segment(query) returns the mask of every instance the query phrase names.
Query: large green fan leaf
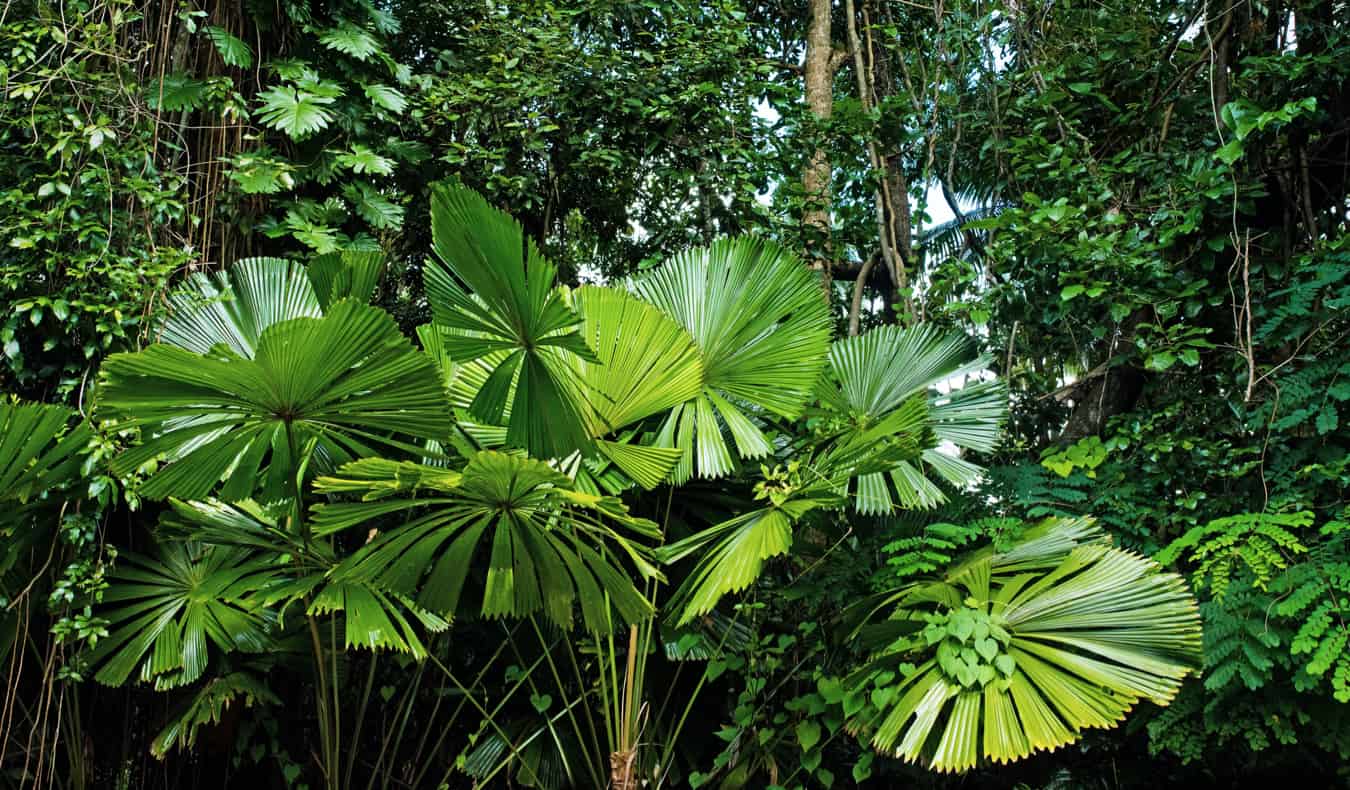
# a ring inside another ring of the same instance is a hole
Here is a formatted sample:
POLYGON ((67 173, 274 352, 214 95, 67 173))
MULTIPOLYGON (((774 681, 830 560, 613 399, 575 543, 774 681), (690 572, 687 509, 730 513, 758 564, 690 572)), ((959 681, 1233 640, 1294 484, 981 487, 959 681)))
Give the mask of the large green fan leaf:
POLYGON ((423 272, 434 323, 441 329, 443 350, 459 365, 502 351, 508 352, 481 387, 469 409, 474 417, 488 424, 502 424, 510 405, 507 440, 511 446, 525 448, 536 457, 561 457, 591 445, 577 393, 583 390, 569 359, 576 355, 595 362, 578 329, 581 319, 567 304, 562 291, 553 286, 556 271, 512 218, 490 206, 481 196, 463 187, 440 186, 432 195, 432 226, 435 255, 423 272))
MULTIPOLYGON (((571 355, 571 362, 583 386, 584 415, 590 435, 598 439, 612 436, 619 430, 645 418, 663 412, 698 395, 703 385, 703 369, 698 350, 688 333, 657 308, 622 290, 590 286, 579 289, 573 294, 573 304, 583 318, 581 333, 597 362, 571 355)), ((665 480, 680 457, 678 450, 609 441, 597 442, 597 450, 643 487, 650 488, 665 480)))
POLYGON ((910 761, 927 760, 938 771, 965 771, 983 760, 1007 762, 1075 741, 1085 729, 1112 727, 1142 698, 1165 706, 1200 659, 1201 635, 1198 606, 1179 575, 1165 573, 1154 561, 1110 546, 1109 539, 1088 520, 1051 519, 1027 531, 1021 542, 1002 554, 987 548, 954 565, 942 578, 909 585, 860 606, 903 635, 880 646, 870 664, 850 679, 880 707, 852 724, 871 731, 872 745, 910 761))
POLYGON ((854 475, 854 506, 864 514, 882 514, 897 508, 930 508, 946 500, 943 491, 932 481, 936 477, 958 486, 975 482, 983 471, 953 452, 963 448, 987 452, 994 448, 1006 410, 1006 393, 1000 382, 980 381, 960 387, 956 379, 984 370, 989 360, 975 355, 968 339, 923 325, 908 328, 880 327, 862 335, 836 341, 830 349, 828 374, 818 390, 826 418, 827 445, 855 458, 858 450, 870 447, 895 455, 886 468, 854 475))
POLYGON ((382 310, 348 300, 338 303, 324 318, 298 318, 272 325, 261 332, 253 360, 219 346, 204 355, 167 345, 154 345, 141 352, 113 355, 104 365, 100 416, 142 430, 142 444, 117 456, 112 465, 119 474, 128 474, 161 456, 165 461, 146 481, 141 492, 151 498, 202 499, 216 491, 223 500, 236 501, 252 496, 260 481, 276 497, 289 493, 316 447, 333 460, 371 455, 370 444, 406 447, 397 437, 443 440, 450 428, 449 406, 435 364, 403 338, 394 321, 382 310))
POLYGON ((138 680, 155 683, 157 688, 174 688, 197 680, 206 669, 212 646, 223 653, 238 650, 258 652, 269 645, 269 619, 258 595, 279 579, 279 568, 269 560, 256 558, 242 550, 175 542, 162 545, 154 558, 122 552, 99 614, 109 621, 109 635, 100 640, 89 656, 92 665, 98 668, 94 678, 108 685, 121 685, 139 668, 138 680))
POLYGON ((587 629, 608 632, 618 621, 635 622, 651 614, 651 607, 624 569, 629 564, 645 575, 655 574, 635 536, 656 537, 656 525, 631 516, 619 500, 577 492, 570 479, 542 462, 492 451, 476 453, 462 472, 369 458, 343 467, 336 476, 318 478, 315 488, 326 494, 362 494, 362 502, 317 504, 313 518, 317 534, 329 534, 364 525, 391 514, 411 514, 411 521, 385 532, 340 565, 333 573, 334 581, 368 583, 397 594, 413 596, 417 606, 449 616, 459 609, 467 586, 481 591, 477 610, 485 617, 523 617, 542 612, 557 625, 571 627, 574 606, 579 605, 587 629), (486 559, 486 576, 480 582, 472 578, 486 559))
POLYGON ((677 613, 677 625, 682 625, 711 612, 724 595, 745 589, 758 578, 767 560, 787 554, 792 544, 794 527, 804 517, 817 510, 839 508, 845 501, 836 493, 840 485, 806 466, 780 475, 757 486, 756 499, 768 500, 767 505, 741 514, 658 549, 655 556, 667 565, 696 556, 697 561, 686 579, 670 600, 669 608, 677 613))
POLYGON ((161 341, 204 355, 218 344, 223 344, 240 356, 253 358, 262 331, 277 323, 294 318, 321 316, 321 307, 304 267, 295 262, 277 258, 248 258, 237 262, 223 271, 207 274, 197 272, 177 287, 169 297, 169 310, 160 335, 161 341))
POLYGON ((769 443, 746 410, 746 405, 788 418, 796 418, 811 395, 826 354, 831 330, 828 308, 815 275, 791 253, 769 242, 739 237, 680 254, 633 284, 639 294, 674 318, 692 335, 703 356, 705 391, 671 413, 662 441, 685 452, 673 479, 681 483, 695 473, 706 478, 722 477, 735 468, 721 428, 726 425, 742 458, 760 458, 770 451, 769 443))

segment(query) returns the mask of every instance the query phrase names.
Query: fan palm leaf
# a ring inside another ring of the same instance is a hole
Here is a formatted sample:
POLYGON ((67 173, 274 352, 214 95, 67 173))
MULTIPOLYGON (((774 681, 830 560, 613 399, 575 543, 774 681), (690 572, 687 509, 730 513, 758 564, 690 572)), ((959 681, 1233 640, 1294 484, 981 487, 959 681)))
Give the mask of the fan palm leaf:
POLYGON ((350 298, 367 304, 374 294, 385 269, 386 258, 382 252, 377 250, 343 250, 318 256, 308 265, 307 272, 316 298, 322 309, 326 310, 341 300, 350 298))
POLYGON ((632 516, 618 499, 579 492, 570 478, 538 460, 484 450, 473 456, 462 471, 375 459, 357 461, 315 482, 320 493, 361 495, 363 501, 318 504, 314 511, 316 534, 333 534, 391 514, 411 514, 411 520, 382 534, 339 565, 332 575, 333 581, 367 583, 409 598, 428 611, 451 616, 459 607, 478 560, 487 559, 477 609, 484 618, 523 617, 541 612, 561 627, 571 627, 574 606, 579 605, 587 629, 607 632, 616 620, 633 623, 651 614, 651 605, 636 588, 624 565, 635 566, 641 575, 656 575, 636 537, 656 537, 659 533, 653 523, 632 516))
POLYGON ((272 325, 295 318, 320 316, 323 312, 305 268, 301 263, 277 258, 260 257, 240 260, 225 270, 209 274, 196 272, 173 290, 168 299, 168 313, 160 333, 161 342, 204 355, 222 343, 239 356, 253 358, 262 332, 272 325))
POLYGON ((816 276, 792 254, 770 242, 746 238, 724 240, 678 255, 632 284, 638 294, 674 318, 694 339, 703 358, 704 391, 675 408, 662 431, 662 443, 684 452, 673 478, 679 484, 694 474, 711 479, 728 475, 736 466, 722 430, 730 432, 739 458, 763 458, 771 449, 768 439, 752 419, 757 409, 789 419, 798 417, 811 395, 827 352, 831 329, 828 308, 816 276))
POLYGON ((957 388, 955 379, 984 370, 989 359, 975 355, 967 338, 925 326, 903 328, 887 326, 835 342, 830 350, 828 374, 818 390, 828 421, 828 443, 850 451, 870 445, 892 451, 897 443, 910 445, 887 469, 853 475, 854 507, 864 514, 882 514, 896 508, 929 508, 946 500, 942 491, 933 481, 934 476, 958 486, 974 482, 983 471, 952 452, 963 448, 987 452, 995 446, 1006 411, 1006 394, 1000 382, 979 381, 957 388))
POLYGON ((554 286, 556 267, 545 259, 510 216, 491 207, 479 194, 462 187, 440 186, 432 194, 432 231, 435 256, 424 269, 425 285, 435 324, 443 330, 442 343, 451 360, 460 365, 501 351, 508 352, 479 389, 468 411, 477 419, 488 424, 506 424, 508 445, 524 448, 537 457, 559 457, 590 446, 581 406, 575 398, 579 383, 568 359, 573 356, 595 360, 577 328, 582 319, 567 304, 563 292, 554 286))
POLYGON ((652 488, 667 478, 680 456, 679 450, 608 440, 621 429, 698 396, 704 384, 704 371, 698 350, 688 332, 655 307, 620 289, 586 286, 573 293, 571 301, 583 319, 580 330, 586 343, 595 353, 595 362, 573 356, 572 363, 583 390, 578 397, 585 402, 584 417, 589 434, 596 439, 598 452, 644 488, 652 488))
POLYGON ((326 456, 339 459, 371 455, 370 444, 407 448, 390 434, 419 439, 443 439, 449 432, 451 414, 435 363, 408 343, 384 311, 349 300, 338 303, 325 317, 289 319, 262 330, 252 360, 220 345, 203 354, 159 343, 137 353, 112 355, 104 366, 100 415, 122 426, 142 429, 142 444, 115 457, 112 469, 125 475, 162 456, 165 462, 146 480, 140 493, 151 498, 200 499, 217 492, 221 499, 234 502, 253 495, 266 461, 263 487, 274 499, 293 490, 295 476, 318 446, 326 456))
MULTIPOLYGON (((82 422, 68 430, 68 426, 76 414, 71 410, 61 406, 34 404, 15 404, 0 402, 0 502, 24 504, 43 495, 47 491, 70 482, 78 473, 82 460, 81 455, 91 435, 89 426, 82 422)), ((7 508, 9 517, 17 514, 7 508)))
POLYGON ((1199 611, 1183 580, 1144 557, 1112 547, 1108 538, 1087 519, 1050 519, 1026 532, 1022 541, 1006 552, 981 549, 953 566, 939 579, 911 584, 859 606, 901 635, 881 647, 851 682, 869 694, 878 710, 853 725, 870 729, 873 747, 911 761, 926 760, 938 771, 965 771, 984 759, 1004 763, 1075 741, 1085 729, 1115 726, 1140 699, 1166 705, 1178 691, 1182 680, 1199 662, 1201 642, 1199 611))
POLYGON ((104 597, 101 615, 109 621, 109 632, 88 655, 92 666, 98 667, 94 679, 108 685, 122 685, 135 671, 142 682, 154 682, 159 689, 179 687, 199 679, 205 671, 213 647, 218 651, 262 651, 269 645, 269 618, 259 593, 281 580, 279 567, 269 558, 254 556, 247 551, 185 542, 162 543, 154 557, 123 552, 104 597))

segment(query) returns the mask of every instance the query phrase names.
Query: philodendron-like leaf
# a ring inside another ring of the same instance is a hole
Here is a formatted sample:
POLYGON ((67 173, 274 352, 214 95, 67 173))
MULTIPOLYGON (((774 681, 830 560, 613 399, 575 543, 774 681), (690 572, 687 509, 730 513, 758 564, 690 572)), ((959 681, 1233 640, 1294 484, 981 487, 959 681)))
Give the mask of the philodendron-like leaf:
POLYGON ((418 607, 449 616, 459 609, 467 588, 473 588, 474 608, 486 618, 530 616, 541 611, 558 626, 571 627, 574 607, 579 605, 587 629, 608 632, 618 622, 635 622, 651 614, 651 605, 637 589, 625 567, 634 566, 642 575, 656 575, 636 537, 656 537, 656 525, 630 515, 619 500, 576 491, 570 479, 542 462, 492 451, 477 453, 461 471, 375 459, 360 460, 316 481, 317 491, 340 495, 362 494, 363 501, 319 504, 314 508, 315 533, 325 535, 357 527, 369 528, 378 518, 401 513, 412 517, 405 524, 389 529, 341 564, 332 575, 334 582, 364 582, 413 599, 418 607), (474 578, 486 560, 486 578, 474 578))
POLYGON ((488 424, 507 424, 507 444, 527 449, 535 457, 562 457, 591 445, 578 395, 582 387, 569 360, 573 355, 596 361, 578 330, 581 319, 567 304, 562 291, 554 287, 556 268, 546 260, 511 217, 491 207, 479 194, 462 187, 439 186, 432 194, 432 231, 435 256, 424 269, 426 292, 445 352, 458 365, 501 352, 507 352, 478 391, 468 410, 476 419, 488 424))
POLYGON ((700 394, 676 407, 662 432, 663 443, 684 452, 673 478, 677 484, 696 474, 709 479, 724 476, 733 470, 734 462, 722 430, 729 432, 741 458, 762 458, 772 448, 752 417, 759 410, 790 419, 797 417, 811 396, 827 352, 831 328, 828 307, 816 276, 794 255, 770 242, 748 238, 726 239, 679 255, 633 283, 637 293, 678 321, 697 342, 703 361, 705 386, 700 394))
POLYGON ((827 443, 852 455, 858 447, 904 444, 908 447, 885 469, 854 475, 854 506, 866 515, 891 512, 896 506, 909 509, 933 507, 946 499, 932 478, 939 478, 955 485, 966 485, 976 480, 983 470, 955 454, 960 447, 984 452, 994 448, 1006 411, 1006 392, 1000 383, 986 380, 960 386, 958 378, 984 370, 989 360, 975 355, 967 338, 925 326, 903 328, 887 326, 835 342, 829 352, 829 370, 818 391, 826 420, 827 443))
POLYGON ((338 303, 322 318, 297 318, 275 324, 262 331, 252 360, 219 345, 203 355, 160 343, 137 353, 112 355, 104 365, 100 416, 124 428, 141 428, 142 444, 119 455, 111 464, 118 474, 128 474, 161 457, 164 462, 146 481, 140 493, 151 498, 202 499, 214 493, 227 502, 252 497, 260 481, 273 499, 289 492, 317 448, 325 458, 340 460, 374 454, 370 445, 409 447, 395 437, 442 440, 450 429, 449 407, 436 365, 403 337, 394 321, 382 310, 349 300, 338 303))
POLYGON ((195 681, 205 672, 212 648, 221 652, 265 650, 269 643, 269 617, 261 602, 260 593, 280 580, 280 568, 268 558, 256 557, 243 550, 174 541, 160 546, 157 556, 149 557, 122 552, 99 614, 109 621, 109 635, 100 640, 89 656, 97 681, 109 685, 121 685, 136 671, 141 682, 154 682, 158 689, 173 688, 195 681))
POLYGON ((910 584, 858 606, 882 622, 869 628, 885 637, 870 663, 849 681, 873 702, 874 708, 855 718, 851 725, 869 732, 874 747, 911 761, 925 760, 938 771, 966 771, 984 760, 1007 762, 1073 742, 1087 729, 1115 726, 1140 699, 1166 705, 1200 659, 1201 631, 1197 604, 1180 576, 1165 572, 1152 560, 1111 546, 1109 539, 1086 519, 1050 519, 1024 533, 1023 539, 1006 553, 978 550, 936 579, 910 584))
POLYGON ((570 361, 582 385, 583 414, 589 434, 598 440, 596 449, 636 482, 650 489, 667 478, 681 454, 675 449, 612 441, 616 432, 643 419, 665 411, 698 395, 704 384, 703 368, 697 347, 687 332, 657 308, 626 292, 612 288, 589 286, 574 291, 571 301, 583 319, 581 330, 585 343, 594 351, 594 362, 573 355, 570 361))

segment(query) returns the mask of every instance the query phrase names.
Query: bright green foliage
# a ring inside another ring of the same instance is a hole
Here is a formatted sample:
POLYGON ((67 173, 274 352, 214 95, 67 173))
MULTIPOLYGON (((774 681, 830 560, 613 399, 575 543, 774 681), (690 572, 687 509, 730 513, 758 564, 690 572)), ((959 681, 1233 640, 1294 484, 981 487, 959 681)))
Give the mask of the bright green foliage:
POLYGON ((468 411, 487 423, 502 423, 511 397, 507 442, 542 457, 561 456, 590 445, 582 414, 572 395, 581 386, 567 359, 571 356, 595 359, 578 329, 581 320, 554 284, 556 271, 509 216, 490 207, 482 197, 464 188, 443 186, 433 194, 432 229, 437 260, 425 269, 426 287, 436 326, 444 332, 441 343, 449 358, 462 365, 497 351, 508 351, 479 390, 468 411))
POLYGON ((633 283, 639 294, 677 320, 692 335, 702 355, 705 380, 703 393, 673 411, 662 430, 662 444, 685 451, 673 479, 680 484, 697 472, 699 477, 716 478, 729 474, 735 467, 721 427, 730 432, 740 458, 761 458, 771 450, 768 440, 739 402, 781 417, 796 418, 808 400, 825 356, 829 334, 828 314, 817 280, 794 255, 774 245, 750 239, 726 240, 675 257, 633 283))
POLYGON ((251 67, 253 63, 253 54, 247 43, 232 35, 222 28, 215 26, 209 26, 204 29, 207 35, 215 46, 223 62, 228 65, 246 69, 251 67))
POLYGON ((946 500, 933 476, 961 487, 977 479, 981 469, 938 447, 940 442, 986 452, 993 448, 1006 410, 1005 391, 994 382, 973 382, 959 387, 960 377, 983 370, 989 360, 973 356, 965 338, 923 326, 907 329, 880 327, 857 337, 836 341, 829 354, 829 375, 818 390, 828 416, 818 432, 837 451, 849 452, 854 448, 889 442, 899 455, 891 465, 856 476, 854 507, 863 514, 889 513, 895 508, 930 508, 946 500), (939 384, 950 388, 945 392, 938 391, 939 384))
POLYGON ((1345 619, 1350 610, 1350 565, 1345 558, 1347 534, 1350 530, 1345 521, 1335 520, 1326 523, 1317 534, 1324 539, 1309 550, 1312 535, 1295 535, 1291 530, 1305 531, 1314 524, 1314 514, 1305 512, 1246 514, 1220 519, 1192 530, 1156 556, 1167 563, 1183 557, 1191 564, 1197 585, 1209 585, 1215 598, 1217 624, 1206 635, 1216 641, 1206 646, 1207 686, 1218 691, 1235 675, 1250 689, 1258 689, 1271 680, 1269 671, 1277 662, 1268 652, 1283 646, 1309 677, 1327 680, 1337 702, 1350 702, 1350 635, 1345 619), (1259 624, 1233 619, 1233 613, 1254 599, 1269 602, 1259 624), (1241 598, 1236 607, 1222 608, 1223 600, 1236 578, 1241 598), (1254 639, 1259 647, 1242 642, 1254 639))
POLYGON ((1019 518, 988 518, 965 524, 937 523, 925 525, 920 534, 895 540, 882 546, 882 551, 889 555, 886 569, 877 573, 877 584, 888 585, 920 575, 931 574, 951 565, 957 559, 957 551, 982 538, 992 537, 995 546, 1002 550, 1009 548, 1020 537, 1026 526, 1019 518))
POLYGON ((128 475, 163 456, 166 462, 147 479, 140 492, 149 498, 200 498, 215 492, 230 502, 249 497, 259 478, 274 497, 296 486, 295 476, 318 446, 334 461, 369 454, 371 446, 397 446, 398 442, 378 433, 386 430, 422 439, 444 438, 449 432, 448 404, 433 362, 410 345, 383 311, 348 300, 339 303, 322 318, 296 318, 275 324, 261 331, 255 356, 248 359, 221 345, 202 355, 168 345, 154 345, 139 353, 117 355, 105 365, 100 415, 123 428, 141 428, 143 443, 114 460, 113 469, 128 475))
POLYGON ((258 652, 269 648, 268 617, 262 607, 261 593, 278 580, 277 569, 266 559, 251 557, 239 550, 185 543, 164 544, 156 557, 122 554, 122 564, 111 577, 112 585, 104 597, 104 616, 109 622, 109 633, 86 657, 97 670, 95 678, 106 685, 121 685, 135 672, 140 682, 153 682, 158 690, 174 688, 197 681, 206 670, 212 650, 258 652))
POLYGON ((1252 583, 1259 589, 1266 589, 1276 574, 1287 569, 1297 556, 1307 552, 1307 546, 1292 530, 1303 530, 1313 524, 1313 513, 1302 511, 1288 514, 1272 513, 1241 514, 1211 521, 1203 526, 1195 527, 1154 557, 1161 563, 1170 564, 1183 555, 1196 565, 1192 575, 1198 586, 1209 586, 1215 598, 1223 598, 1235 570, 1247 570, 1253 575, 1252 583))
MULTIPOLYGON (((77 475, 82 460, 80 456, 90 438, 88 425, 81 422, 77 428, 66 431, 75 414, 71 410, 57 406, 0 403, 0 497, 13 505, 24 505, 71 481, 77 475)), ((6 510, 5 519, 13 518, 14 511, 6 510)))
POLYGON ((33 398, 73 401, 103 355, 133 346, 156 312, 153 296, 192 255, 171 231, 178 223, 189 224, 184 175, 156 155, 158 135, 156 114, 144 110, 144 99, 155 87, 138 83, 132 58, 109 57, 127 31, 125 25, 96 23, 70 8, 67 15, 36 13, 25 2, 0 18, 0 50, 6 53, 0 72, 5 94, 0 105, 0 246, 0 390, 33 398))
POLYGON ((253 359, 263 330, 277 323, 294 318, 321 316, 321 309, 303 265, 277 258, 255 258, 240 261, 223 271, 208 274, 196 272, 170 295, 168 313, 158 338, 162 342, 205 355, 220 343, 238 355, 253 359))
POLYGON ((624 556, 645 576, 656 575, 643 547, 632 539, 659 535, 655 524, 630 516, 620 500, 577 492, 568 478, 540 462, 485 450, 472 457, 460 473, 374 459, 354 462, 315 482, 318 492, 362 494, 362 502, 317 505, 314 529, 323 536, 358 527, 384 514, 413 511, 414 517, 401 527, 385 533, 338 566, 333 579, 376 585, 397 594, 415 596, 417 606, 449 616, 458 612, 476 558, 487 561, 487 578, 482 590, 471 593, 482 602, 474 607, 484 618, 524 617, 541 612, 558 626, 571 627, 573 608, 579 605, 587 629, 606 633, 620 622, 633 623, 650 614, 650 606, 623 569, 624 556))
MULTIPOLYGON (((705 371, 698 349, 687 332, 655 307, 626 292, 617 289, 586 286, 575 292, 571 302, 582 318, 581 332, 586 346, 593 351, 595 363, 574 354, 569 361, 574 368, 582 389, 574 396, 583 404, 582 413, 590 435, 598 440, 653 415, 661 414, 697 396, 704 385, 705 371)), ((667 479, 681 455, 680 449, 604 440, 596 443, 597 450, 641 486, 651 489, 667 479)))
POLYGON ((869 732, 872 745, 912 761, 922 759, 939 771, 972 769, 982 759, 1004 762, 1073 742, 1087 729, 1113 726, 1141 698, 1167 704, 1200 654, 1200 620, 1196 604, 1178 575, 1162 573, 1155 562, 1112 547, 1089 521, 1049 520, 1025 532, 1021 541, 1005 552, 986 547, 959 561, 931 581, 914 582, 859 606, 867 613, 884 617, 870 637, 882 643, 868 667, 855 674, 850 682, 871 692, 877 718, 854 719, 854 725, 869 732))

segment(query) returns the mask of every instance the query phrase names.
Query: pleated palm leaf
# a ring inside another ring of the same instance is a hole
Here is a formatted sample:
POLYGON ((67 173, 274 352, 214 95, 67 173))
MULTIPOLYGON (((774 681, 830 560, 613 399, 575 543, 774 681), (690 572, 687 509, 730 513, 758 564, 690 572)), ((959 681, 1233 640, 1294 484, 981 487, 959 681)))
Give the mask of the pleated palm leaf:
POLYGON ((273 324, 299 317, 317 317, 341 300, 349 298, 368 303, 383 272, 386 258, 380 252, 344 251, 320 256, 307 266, 294 261, 263 257, 244 259, 219 272, 209 274, 197 272, 176 287, 168 298, 168 312, 158 337, 161 342, 203 354, 222 343, 242 357, 253 358, 261 333, 273 324))
POLYGON ((444 351, 455 364, 466 364, 499 352, 506 352, 479 388, 467 411, 476 419, 488 425, 506 425, 506 443, 542 458, 560 457, 591 447, 582 408, 575 396, 581 385, 570 362, 573 356, 596 361, 578 329, 582 318, 567 304, 564 292, 555 286, 556 267, 546 260, 514 219, 489 205, 480 195, 462 186, 438 186, 432 194, 432 233, 435 256, 424 269, 425 288, 444 351))
POLYGON ((655 523, 631 516, 620 500, 577 491, 571 479, 541 461, 493 451, 481 451, 461 471, 375 459, 359 460, 316 482, 318 492, 335 495, 360 495, 361 501, 317 504, 313 517, 316 534, 328 535, 371 523, 375 519, 399 513, 410 520, 384 532, 339 565, 332 574, 334 582, 368 584, 412 599, 418 607, 447 616, 457 613, 468 589, 475 600, 469 608, 487 618, 526 617, 540 612, 560 627, 572 626, 574 606, 579 606, 586 629, 606 633, 619 623, 633 623, 651 615, 651 605, 637 589, 627 567, 648 578, 657 575, 638 539, 659 536, 655 523), (480 581, 474 574, 485 560, 486 573, 480 581))
POLYGON ((41 596, 21 594, 30 589, 34 574, 27 562, 33 548, 54 539, 52 534, 60 520, 63 506, 82 497, 76 490, 91 433, 88 424, 81 421, 72 425, 77 415, 71 410, 60 406, 0 402, 0 595, 10 602, 0 609, 0 657, 6 656, 17 638, 19 620, 27 616, 23 609, 41 596))
POLYGON ((971 553, 938 578, 906 585, 856 607, 875 623, 861 631, 865 640, 880 644, 871 662, 850 679, 850 684, 868 696, 875 708, 851 724, 869 732, 874 747, 910 761, 925 761, 938 771, 966 771, 984 760, 1003 763, 1073 742, 1087 729, 1115 726, 1140 699, 1167 705, 1200 658, 1201 632, 1197 604, 1180 576, 1165 572, 1150 559, 1111 546, 1109 538, 1087 519, 1050 519, 1028 530, 1018 544, 1001 554, 988 548, 971 553))
POLYGON ((273 557, 257 555, 244 550, 182 542, 162 543, 154 557, 122 552, 99 614, 109 621, 109 634, 100 640, 87 657, 96 669, 95 680, 108 685, 122 685, 135 671, 142 682, 153 682, 158 689, 176 688, 201 678, 212 652, 262 651, 270 645, 270 618, 261 593, 283 580, 273 557))
POLYGON ((769 479, 757 485, 755 498, 763 504, 680 540, 661 546, 656 553, 657 559, 667 564, 698 558, 686 579, 671 597, 668 608, 676 614, 676 625, 684 625, 711 612, 724 595, 744 590, 759 577, 767 560, 787 554, 792 545, 794 528, 808 513, 841 508, 846 502, 839 492, 845 482, 819 475, 811 464, 792 463, 786 471, 770 472, 769 479))
POLYGON ((662 445, 679 448, 683 454, 672 479, 680 484, 694 475, 714 479, 731 473, 737 466, 724 434, 730 433, 738 458, 762 458, 771 451, 770 441, 753 419, 760 413, 795 420, 811 397, 828 349, 831 327, 829 313, 817 276, 794 255, 771 242, 739 237, 680 254, 632 284, 639 295, 674 318, 693 337, 702 356, 705 380, 701 393, 675 407, 662 429, 662 445))
POLYGON ((284 614, 293 605, 301 606, 305 615, 316 616, 340 612, 345 647, 402 652, 420 659, 427 653, 417 627, 438 633, 449 627, 447 621, 413 604, 407 597, 385 591, 377 585, 332 581, 329 573, 338 562, 333 549, 325 542, 304 540, 278 519, 286 512, 283 506, 264 507, 250 500, 230 504, 216 500, 186 502, 170 499, 171 510, 160 519, 158 534, 169 539, 192 540, 220 549, 237 550, 270 559, 283 568, 261 598, 263 604, 284 614))
POLYGON ((581 331, 585 341, 595 354, 595 362, 573 356, 571 363, 582 386, 578 396, 584 403, 583 414, 589 435, 597 440, 596 451, 644 488, 652 488, 666 479, 682 455, 678 449, 643 445, 635 441, 616 441, 619 430, 697 397, 704 385, 704 370, 699 352, 688 332, 655 307, 620 289, 586 286, 572 293, 572 303, 582 317, 581 331))
MULTIPOLYGON (((686 331, 658 309, 624 290, 588 285, 573 291, 563 290, 565 301, 582 319, 576 330, 592 353, 589 357, 570 355, 560 358, 570 371, 564 390, 577 407, 586 435, 593 441, 592 452, 576 453, 566 468, 579 484, 598 490, 599 483, 610 483, 603 471, 610 463, 623 473, 619 476, 649 489, 666 480, 680 456, 680 450, 643 444, 627 428, 697 396, 703 385, 703 370, 699 351, 686 331)), ((461 413, 460 427, 482 447, 505 447, 515 390, 508 391, 502 426, 486 425, 473 420, 468 407, 508 352, 500 351, 459 364, 451 357, 445 333, 432 324, 418 329, 425 348, 440 364, 454 405, 461 413)), ((622 490, 623 486, 617 479, 611 490, 622 490)))
POLYGON ((887 514, 896 508, 927 509, 946 500, 935 479, 960 486, 975 482, 983 470, 958 456, 959 448, 989 452, 995 445, 1007 409, 1005 388, 994 380, 960 384, 956 379, 985 370, 989 360, 975 355, 967 338, 925 326, 905 328, 887 326, 835 342, 830 350, 828 372, 819 389, 825 445, 853 458, 861 447, 907 446, 885 470, 850 475, 854 507, 864 514, 887 514))
POLYGON ((0 509, 0 530, 20 521, 28 505, 54 489, 67 485, 78 477, 82 456, 91 435, 88 425, 82 421, 70 428, 76 413, 62 406, 35 404, 17 404, 0 402, 0 502, 6 506, 0 509))
POLYGON ((294 318, 322 316, 322 310, 304 265, 284 259, 260 257, 240 260, 224 270, 211 273, 196 272, 176 287, 168 298, 168 311, 159 335, 159 341, 204 355, 221 343, 240 356, 253 358, 262 332, 274 324, 294 318))
POLYGON ((298 484, 294 477, 317 455, 336 461, 375 454, 374 447, 420 450, 403 440, 443 439, 450 431, 450 411, 435 364, 404 338, 393 320, 380 309, 344 299, 321 318, 295 318, 274 324, 261 331, 252 359, 221 344, 202 354, 160 343, 139 352, 113 355, 104 364, 99 415, 123 428, 141 428, 142 443, 113 459, 112 468, 125 476, 158 459, 163 459, 140 489, 146 497, 198 499, 214 494, 230 502, 253 496, 260 480, 268 501, 290 494, 298 484))

